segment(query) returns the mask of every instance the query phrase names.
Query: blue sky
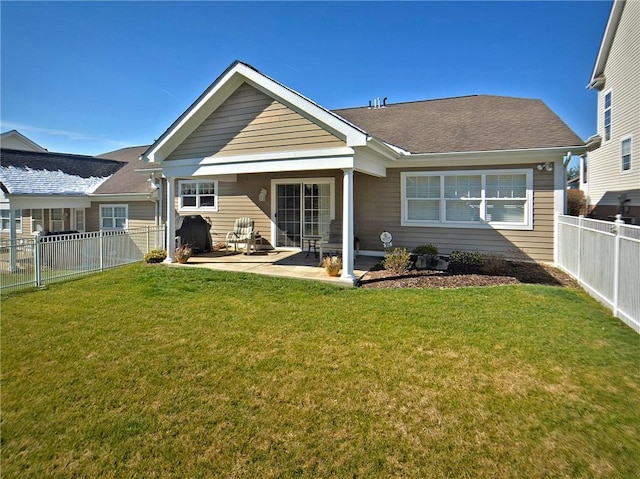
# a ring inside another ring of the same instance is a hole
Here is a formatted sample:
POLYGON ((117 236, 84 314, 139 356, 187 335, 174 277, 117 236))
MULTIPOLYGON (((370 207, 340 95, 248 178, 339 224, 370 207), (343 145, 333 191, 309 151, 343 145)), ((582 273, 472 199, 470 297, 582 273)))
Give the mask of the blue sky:
POLYGON ((388 97, 388 103, 477 94, 491 94, 543 99, 583 140, 596 132, 596 92, 586 90, 612 3, 608 1, 392 2, 1 2, 1 131, 16 129, 50 151, 98 154, 124 147, 151 143, 236 59, 252 64, 257 69, 329 109, 365 106, 370 99, 388 97))

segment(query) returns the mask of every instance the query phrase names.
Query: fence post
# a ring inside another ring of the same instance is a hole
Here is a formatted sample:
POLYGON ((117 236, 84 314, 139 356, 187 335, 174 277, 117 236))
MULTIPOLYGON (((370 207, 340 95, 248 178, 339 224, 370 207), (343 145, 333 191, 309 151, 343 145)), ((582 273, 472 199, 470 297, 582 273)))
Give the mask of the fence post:
POLYGON ((150 228, 148 225, 146 228, 146 249, 145 253, 149 252, 150 250, 150 228))
POLYGON ((621 230, 620 226, 625 224, 621 218, 622 214, 616 214, 616 218, 614 222, 615 225, 613 231, 615 235, 614 260, 614 280, 613 303, 613 315, 618 318, 619 287, 620 263, 620 236, 621 230))
POLYGON ((582 281, 581 274, 581 267, 583 259, 583 241, 584 215, 579 215, 578 220, 578 254, 577 277, 579 283, 583 282, 582 281))
POLYGON ((42 256, 41 252, 42 244, 42 234, 38 234, 34 236, 34 261, 35 287, 42 287, 42 256))
POLYGON ((99 253, 100 259, 99 263, 100 267, 100 271, 104 271, 104 239, 103 234, 104 236, 104 231, 100 229, 99 236, 99 253))
POLYGON ((554 215, 554 263, 557 267, 560 263, 560 256, 561 258, 560 249, 560 240, 561 236, 560 231, 560 215, 557 211, 554 215))

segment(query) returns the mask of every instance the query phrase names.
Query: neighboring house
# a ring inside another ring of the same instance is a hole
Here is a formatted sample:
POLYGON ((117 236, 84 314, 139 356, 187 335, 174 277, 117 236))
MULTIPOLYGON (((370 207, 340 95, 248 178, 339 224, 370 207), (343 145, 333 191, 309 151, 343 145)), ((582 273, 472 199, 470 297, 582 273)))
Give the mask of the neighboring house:
POLYGON ((588 153, 588 194, 592 217, 611 220, 618 211, 631 222, 640 223, 640 1, 626 1, 615 0, 613 5, 588 88, 598 90, 598 107, 597 134, 590 139, 596 148, 588 153))
POLYGON ((162 187, 160 173, 154 165, 140 161, 140 156, 149 148, 146 146, 130 147, 99 155, 98 158, 110 159, 125 163, 123 167, 116 172, 106 181, 90 194, 91 206, 87 213, 88 220, 87 224, 89 232, 108 228, 104 221, 110 211, 118 211, 122 213, 126 224, 126 228, 131 229, 148 226, 162 225, 161 192, 162 187))
POLYGON ((142 158, 161 169, 166 180, 168 235, 175 229, 175 212, 210 217, 214 239, 231 230, 236 217, 252 216, 261 235, 271 246, 300 248, 303 235, 327 235, 331 219, 342 222, 344 266, 342 280, 353 281, 354 235, 359 238, 361 254, 381 254, 380 232, 391 231, 394 245, 411 249, 423 243, 436 243, 442 253, 460 250, 500 253, 513 258, 552 261, 554 252, 554 213, 564 213, 566 188, 564 161, 571 155, 586 152, 583 141, 540 100, 483 95, 393 104, 375 101, 373 106, 330 111, 242 62, 234 62, 159 138, 144 154, 142 158))
POLYGON ((139 161, 139 154, 148 147, 128 148, 105 154, 105 158, 42 151, 7 149, 3 138, 3 147, 0 151, 0 239, 27 237, 37 233, 49 233, 71 231, 90 231, 134 228, 140 226, 152 226, 160 223, 157 213, 159 209, 157 188, 154 181, 148 180, 155 175, 152 171, 145 174, 136 172, 137 167, 143 169, 152 166, 139 161))
POLYGON ((46 152, 47 150, 20 133, 16 129, 0 134, 0 144, 2 148, 25 151, 42 152, 46 152))

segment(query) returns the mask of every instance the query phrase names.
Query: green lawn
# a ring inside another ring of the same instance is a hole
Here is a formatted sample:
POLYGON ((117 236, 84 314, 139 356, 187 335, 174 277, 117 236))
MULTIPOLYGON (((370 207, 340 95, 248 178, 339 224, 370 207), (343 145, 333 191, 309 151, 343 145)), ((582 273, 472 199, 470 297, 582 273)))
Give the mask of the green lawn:
POLYGON ((358 290, 316 283, 196 269, 136 264, 36 291, 2 297, 1 359, 2 363, 2 477, 276 478, 301 477, 370 478, 634 478, 640 470, 640 336, 580 291, 553 287, 519 286, 449 290, 358 290))

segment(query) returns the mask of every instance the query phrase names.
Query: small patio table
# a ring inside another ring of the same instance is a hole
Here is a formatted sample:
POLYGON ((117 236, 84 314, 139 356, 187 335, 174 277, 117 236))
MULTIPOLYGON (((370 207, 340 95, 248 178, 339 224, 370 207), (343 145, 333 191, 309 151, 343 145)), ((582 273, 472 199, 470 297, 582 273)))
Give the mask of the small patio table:
POLYGON ((302 242, 303 250, 304 252, 304 246, 306 241, 308 244, 308 251, 306 257, 308 257, 313 247, 315 257, 317 258, 318 256, 317 246, 317 242, 322 240, 323 237, 320 235, 308 235, 302 237, 302 242))

